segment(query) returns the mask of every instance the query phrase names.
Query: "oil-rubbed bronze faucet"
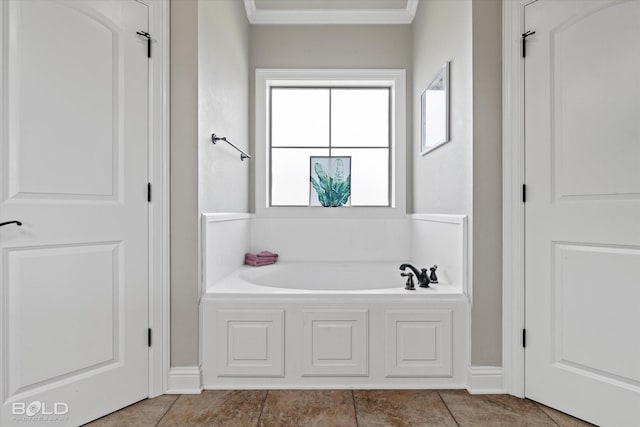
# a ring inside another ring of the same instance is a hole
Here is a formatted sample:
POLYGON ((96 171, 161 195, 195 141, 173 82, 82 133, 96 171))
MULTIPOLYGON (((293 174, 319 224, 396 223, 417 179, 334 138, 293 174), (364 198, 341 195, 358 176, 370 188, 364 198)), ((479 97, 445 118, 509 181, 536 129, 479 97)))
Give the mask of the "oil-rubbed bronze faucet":
MULTIPOLYGON (((430 281, 428 272, 426 268, 422 268, 419 272, 415 267, 410 264, 401 264, 399 268, 401 271, 405 271, 406 267, 412 270, 417 280, 420 287, 425 288, 429 288, 430 281)), ((405 275, 401 273, 401 275, 405 275)))

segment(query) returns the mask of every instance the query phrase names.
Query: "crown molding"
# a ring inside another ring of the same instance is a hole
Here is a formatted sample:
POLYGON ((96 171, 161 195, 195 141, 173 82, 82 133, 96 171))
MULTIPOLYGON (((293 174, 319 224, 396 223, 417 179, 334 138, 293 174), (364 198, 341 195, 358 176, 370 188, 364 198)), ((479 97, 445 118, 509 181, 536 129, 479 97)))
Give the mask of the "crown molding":
POLYGON ((265 25, 324 25, 347 24, 353 25, 378 24, 411 24, 415 16, 419 0, 408 0, 405 9, 387 9, 337 10, 321 10, 317 9, 299 10, 278 10, 256 9, 255 0, 243 0, 250 24, 265 25))

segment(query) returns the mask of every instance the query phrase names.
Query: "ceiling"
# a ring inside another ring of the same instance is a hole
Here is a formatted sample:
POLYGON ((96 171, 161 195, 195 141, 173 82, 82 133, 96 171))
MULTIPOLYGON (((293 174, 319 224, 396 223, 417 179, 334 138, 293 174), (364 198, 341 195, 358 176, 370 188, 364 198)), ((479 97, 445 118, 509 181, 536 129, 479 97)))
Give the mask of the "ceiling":
POLYGON ((247 15, 251 24, 291 25, 336 24, 410 24, 413 20, 417 8, 418 0, 244 0, 247 15))
POLYGON ((255 0, 256 9, 283 10, 307 10, 311 9, 324 10, 351 10, 374 9, 405 9, 407 4, 407 0, 255 0))

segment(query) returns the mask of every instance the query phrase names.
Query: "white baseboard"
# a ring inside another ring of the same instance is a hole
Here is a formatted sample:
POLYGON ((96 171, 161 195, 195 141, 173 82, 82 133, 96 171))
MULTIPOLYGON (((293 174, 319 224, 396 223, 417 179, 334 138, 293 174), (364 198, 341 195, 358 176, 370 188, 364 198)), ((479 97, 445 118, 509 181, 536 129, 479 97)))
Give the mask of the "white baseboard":
POLYGON ((470 394, 505 394, 503 368, 501 367, 483 366, 467 366, 467 389, 470 394))
MULTIPOLYGON (((503 367, 471 366, 467 366, 467 389, 470 394, 505 394, 503 371, 503 367)), ((203 390, 200 367, 195 366, 193 367, 174 367, 170 368, 167 394, 200 394, 203 390)))
POLYGON ((201 370, 199 366, 194 366, 192 367, 171 367, 169 373, 167 394, 200 394, 203 389, 201 379, 201 370))

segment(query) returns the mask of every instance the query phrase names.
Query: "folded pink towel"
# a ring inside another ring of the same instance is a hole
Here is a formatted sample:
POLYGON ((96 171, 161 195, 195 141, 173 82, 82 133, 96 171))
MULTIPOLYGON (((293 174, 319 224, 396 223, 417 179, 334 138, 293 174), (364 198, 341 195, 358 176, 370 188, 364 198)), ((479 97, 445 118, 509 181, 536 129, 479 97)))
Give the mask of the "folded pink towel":
POLYGON ((252 266, 264 266, 273 264, 277 261, 275 259, 271 260, 263 260, 257 261, 259 260, 253 260, 246 258, 245 259, 245 264, 252 266))
POLYGON ((256 254, 255 255, 260 258, 261 257, 276 257, 276 259, 279 255, 276 253, 271 252, 267 251, 262 251, 256 254))
POLYGON ((272 264, 276 262, 278 258, 278 254, 267 251, 263 251, 255 254, 249 253, 245 253, 245 264, 253 266, 263 266, 272 264))
POLYGON ((245 259, 260 260, 275 260, 277 259, 279 255, 278 254, 266 251, 264 251, 256 254, 248 253, 245 254, 245 259))

